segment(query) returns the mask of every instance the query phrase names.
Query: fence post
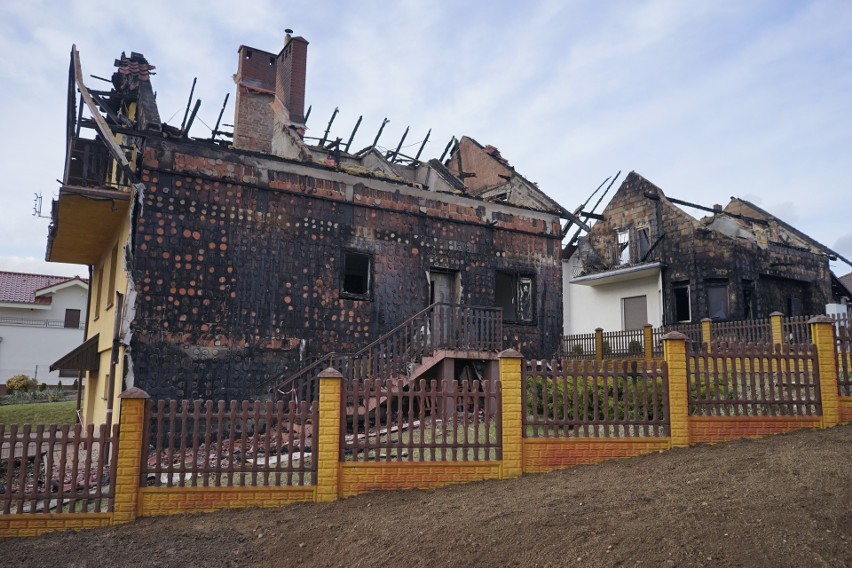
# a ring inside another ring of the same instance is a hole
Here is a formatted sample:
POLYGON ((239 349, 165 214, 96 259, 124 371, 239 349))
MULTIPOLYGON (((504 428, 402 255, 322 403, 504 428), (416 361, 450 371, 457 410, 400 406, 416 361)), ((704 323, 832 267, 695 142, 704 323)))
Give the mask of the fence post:
POLYGON ((501 394, 502 410, 501 414, 502 426, 502 465, 501 478, 520 477, 523 472, 523 422, 522 391, 523 380, 522 375, 522 354, 513 349, 503 350, 499 355, 501 394))
POLYGON ((646 323, 643 328, 644 334, 644 355, 645 361, 650 362, 653 357, 653 329, 651 324, 646 323))
POLYGON ((839 422, 839 409, 838 378, 836 354, 836 344, 834 334, 834 320, 827 316, 815 316, 808 321, 811 327, 812 341, 817 351, 817 363, 819 370, 820 391, 822 408, 821 427, 826 428, 836 426, 839 422))
POLYGON ((595 357, 597 361, 602 361, 603 357, 603 328, 595 328, 595 357))
POLYGON ((782 344, 786 343, 783 336, 783 313, 776 311, 770 314, 771 330, 772 344, 782 344))
POLYGON ((146 401, 150 398, 146 392, 136 387, 132 387, 119 394, 120 405, 119 438, 117 456, 116 477, 114 481, 114 504, 113 523, 123 523, 136 520, 138 512, 138 495, 139 489, 144 432, 146 426, 144 422, 146 401))
POLYGON ((701 321, 701 342, 707 345, 709 351, 712 341, 712 324, 713 320, 710 318, 703 318, 701 321))
POLYGON ((689 403, 689 390, 687 368, 686 344, 687 336, 674 330, 663 336, 664 356, 668 369, 670 435, 672 447, 687 447, 689 443, 689 425, 688 421, 689 403))
POLYGON ((340 426, 342 379, 342 374, 334 368, 329 367, 318 374, 319 382, 319 425, 317 459, 316 502, 328 502, 337 500, 339 493, 339 470, 340 426))

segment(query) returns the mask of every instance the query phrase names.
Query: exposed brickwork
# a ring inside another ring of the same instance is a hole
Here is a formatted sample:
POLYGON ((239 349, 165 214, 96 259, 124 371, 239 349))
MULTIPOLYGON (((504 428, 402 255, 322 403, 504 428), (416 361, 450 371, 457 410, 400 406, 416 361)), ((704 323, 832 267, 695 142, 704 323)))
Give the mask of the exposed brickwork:
POLYGON ((135 383, 156 398, 249 398, 264 394, 277 375, 297 368, 300 357, 356 350, 430 304, 427 271, 441 268, 459 273, 462 304, 494 306, 497 270, 535 275, 535 321, 533 325, 504 325, 505 346, 517 346, 526 357, 549 357, 558 350, 561 331, 561 278, 557 219, 548 215, 437 194, 387 182, 349 176, 327 168, 296 166, 289 162, 239 154, 189 142, 152 140, 145 153, 145 162, 156 163, 160 171, 144 170, 144 207, 136 222, 131 266, 138 293, 132 347, 135 383), (373 255, 372 292, 366 299, 341 294, 343 251, 352 250, 373 255))
POLYGON ((48 513, 46 514, 14 515, 0 516, 0 537, 21 537, 36 536, 50 532, 94 528, 112 525, 113 514, 109 513, 63 513, 59 514, 48 513))
POLYGON ((805 428, 820 428, 820 417, 794 416, 787 417, 689 417, 689 440, 691 444, 702 443, 715 443, 750 437, 758 437, 792 431, 805 428))
POLYGON ((315 500, 315 487, 280 486, 274 487, 253 486, 251 487, 148 487, 139 489, 139 516, 160 516, 199 512, 211 512, 216 510, 255 507, 277 507, 298 502, 310 502, 315 500))
POLYGON ((276 96, 289 111, 290 122, 300 124, 304 122, 305 89, 307 52, 308 42, 302 37, 293 37, 282 50, 277 59, 276 96))
POLYGON ((525 439, 523 445, 523 468, 525 473, 553 471, 552 470, 576 465, 597 463, 611 459, 631 457, 670 449, 671 445, 669 438, 634 438, 612 439, 543 439, 525 439))
POLYGON ((345 462, 340 465, 340 496, 345 498, 372 491, 412 489, 432 489, 452 484, 494 479, 499 479, 501 475, 501 465, 499 461, 487 462, 432 462, 410 463, 357 463, 345 462))

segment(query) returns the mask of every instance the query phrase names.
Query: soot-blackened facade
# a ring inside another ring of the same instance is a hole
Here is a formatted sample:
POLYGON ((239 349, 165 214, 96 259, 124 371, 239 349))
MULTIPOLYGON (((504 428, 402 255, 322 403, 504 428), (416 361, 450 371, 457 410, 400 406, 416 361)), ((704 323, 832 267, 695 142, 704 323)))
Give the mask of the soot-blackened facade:
MULTIPOLYGON (((366 345, 437 300, 465 305, 503 307, 503 343, 530 357, 549 357, 558 351, 562 326, 561 242, 560 219, 572 216, 510 167, 495 149, 479 157, 484 148, 466 136, 456 143, 446 162, 381 153, 373 146, 352 154, 339 143, 311 145, 305 140, 304 83, 307 40, 289 37, 278 55, 244 46, 239 51, 233 141, 191 139, 187 131, 160 122, 148 76, 136 78, 146 88, 128 93, 101 94, 85 101, 99 138, 71 140, 72 166, 96 173, 75 181, 87 198, 112 200, 110 227, 99 227, 95 211, 88 222, 73 223, 75 209, 57 201, 48 254, 79 248, 79 234, 88 238, 87 258, 96 259, 97 302, 125 301, 125 311, 116 318, 118 333, 107 335, 112 319, 97 322, 102 333, 100 352, 109 354, 110 337, 121 348, 100 374, 91 373, 92 399, 111 391, 99 385, 138 386, 155 398, 246 398, 265 395, 281 377, 330 352, 351 352, 366 345), (511 186, 493 199, 471 190, 470 182, 496 168, 511 186), (89 170, 86 155, 74 153, 81 147, 97 149, 105 168, 89 170), (478 155, 475 163, 463 163, 462 151, 478 155), (109 229, 110 239, 98 236, 109 229)), ((72 59, 72 79, 83 94, 85 87, 72 59)))
POLYGON ((776 310, 788 315, 822 314, 826 303, 833 301, 832 278, 828 263, 831 251, 749 202, 735 197, 724 209, 717 205, 713 214, 700 220, 692 217, 678 207, 657 186, 632 171, 604 211, 602 218, 577 245, 566 249, 566 261, 570 268, 565 283, 569 295, 573 286, 627 286, 631 274, 658 271, 663 324, 701 320, 707 317, 718 320, 736 320, 766 317, 776 310))

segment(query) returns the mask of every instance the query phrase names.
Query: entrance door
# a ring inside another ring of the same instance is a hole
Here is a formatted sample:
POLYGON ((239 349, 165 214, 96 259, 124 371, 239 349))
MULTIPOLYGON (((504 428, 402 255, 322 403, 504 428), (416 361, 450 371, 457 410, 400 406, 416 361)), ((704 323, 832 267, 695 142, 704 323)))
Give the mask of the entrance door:
POLYGON ((430 270, 430 303, 440 303, 435 309, 433 316, 432 327, 434 347, 453 348, 452 339, 455 335, 454 314, 456 310, 454 306, 458 304, 458 288, 456 284, 457 273, 430 270))

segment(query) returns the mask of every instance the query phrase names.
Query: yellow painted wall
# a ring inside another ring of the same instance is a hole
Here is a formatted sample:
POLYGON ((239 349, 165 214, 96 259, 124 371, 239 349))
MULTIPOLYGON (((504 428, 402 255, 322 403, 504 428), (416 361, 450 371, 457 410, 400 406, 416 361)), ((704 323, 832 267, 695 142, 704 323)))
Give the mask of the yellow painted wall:
MULTIPOLYGON (((101 424, 106 422, 107 399, 107 391, 105 387, 109 373, 112 344, 115 320, 115 291, 122 293, 126 300, 129 279, 125 267, 125 249, 130 233, 130 221, 129 216, 123 220, 110 244, 103 252, 93 271, 92 281, 89 290, 92 295, 88 319, 88 338, 100 333, 98 345, 100 360, 100 367, 98 371, 88 372, 83 400, 83 418, 86 424, 101 424), (115 290, 110 292, 110 273, 114 248, 116 248, 115 290)), ((124 348, 120 347, 119 359, 115 371, 115 383, 113 405, 114 410, 113 425, 118 422, 118 396, 122 391, 122 380, 124 369, 124 348)))

